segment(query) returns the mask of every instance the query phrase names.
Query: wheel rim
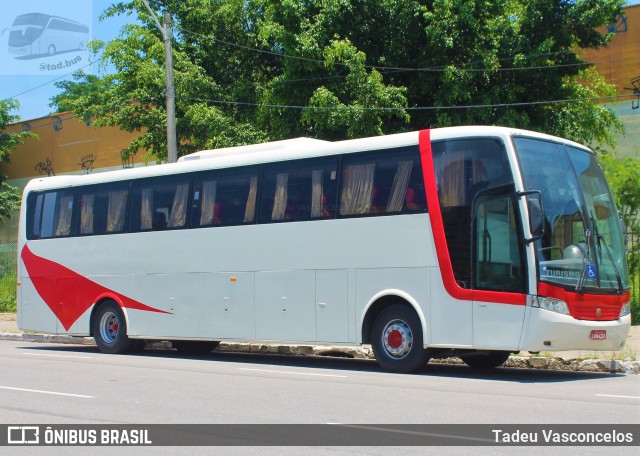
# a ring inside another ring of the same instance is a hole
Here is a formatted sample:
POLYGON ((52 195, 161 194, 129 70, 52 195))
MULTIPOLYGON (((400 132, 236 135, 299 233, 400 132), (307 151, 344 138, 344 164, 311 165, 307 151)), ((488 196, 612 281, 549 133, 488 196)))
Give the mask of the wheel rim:
POLYGON ((118 335, 120 327, 118 319, 115 313, 111 312, 106 312, 102 317, 100 321, 100 335, 102 339, 105 343, 110 344, 114 343, 118 335))
POLYGON ((395 359, 402 359, 408 355, 413 345, 413 334, 411 328, 405 321, 397 319, 390 322, 386 325, 382 333, 382 345, 386 353, 391 357, 395 359))

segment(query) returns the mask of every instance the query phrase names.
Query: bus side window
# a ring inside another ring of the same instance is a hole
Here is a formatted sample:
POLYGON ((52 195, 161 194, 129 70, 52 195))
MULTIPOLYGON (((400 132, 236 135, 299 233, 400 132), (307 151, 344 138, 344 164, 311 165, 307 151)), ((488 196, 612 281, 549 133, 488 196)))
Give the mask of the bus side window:
POLYGON ((187 211, 189 199, 189 176, 173 176, 169 177, 148 179, 141 181, 134 186, 131 208, 131 231, 138 231, 159 230, 181 228, 186 225, 187 211))
POLYGON ((220 170, 198 173, 195 176, 191 198, 191 204, 190 227, 226 226, 253 223, 256 203, 258 175, 256 167, 220 170))
POLYGON ((293 161, 270 166, 265 169, 261 190, 260 213, 260 223, 287 221, 303 221, 332 217, 332 203, 335 199, 337 161, 332 158, 324 160, 313 159, 293 161))
POLYGON ((399 214, 405 212, 424 212, 426 208, 424 186, 417 147, 405 147, 399 148, 346 156, 343 161, 340 203, 340 216, 346 216, 399 214))

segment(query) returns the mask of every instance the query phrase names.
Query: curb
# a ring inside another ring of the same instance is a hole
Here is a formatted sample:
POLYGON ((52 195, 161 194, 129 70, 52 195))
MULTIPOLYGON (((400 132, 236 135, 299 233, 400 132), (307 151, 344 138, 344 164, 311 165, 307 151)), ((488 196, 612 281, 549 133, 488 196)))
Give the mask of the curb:
MULTIPOLYGON (((567 359, 559 358, 511 356, 505 363, 504 367, 524 369, 540 369, 549 370, 599 373, 640 374, 640 361, 632 361, 601 359, 567 359)), ((300 345, 279 345, 252 343, 221 342, 218 351, 230 353, 242 353, 299 356, 328 356, 359 359, 374 359, 372 351, 369 347, 355 347, 300 345)), ((69 344, 95 346, 94 338, 90 337, 81 337, 61 335, 11 333, 0 333, 0 340, 9 340, 42 343, 69 344)), ((446 364, 461 365, 465 364, 458 358, 448 358, 444 359, 434 359, 429 362, 435 364, 446 364)), ((147 348, 154 349, 170 349, 172 345, 168 342, 159 341, 147 343, 147 348)))

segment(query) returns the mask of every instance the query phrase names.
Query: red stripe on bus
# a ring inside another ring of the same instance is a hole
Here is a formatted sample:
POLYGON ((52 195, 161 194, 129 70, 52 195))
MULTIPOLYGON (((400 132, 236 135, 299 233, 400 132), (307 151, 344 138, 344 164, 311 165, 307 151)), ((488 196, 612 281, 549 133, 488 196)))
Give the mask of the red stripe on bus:
POLYGON ((67 331, 91 306, 101 298, 108 297, 117 301, 122 307, 139 310, 169 314, 171 313, 144 304, 98 284, 55 262, 36 255, 25 245, 21 252, 21 256, 30 278, 37 292, 67 331))
POLYGON ((619 295, 606 295, 586 294, 568 291, 560 287, 543 282, 538 284, 538 295, 553 298, 561 300, 567 303, 571 316, 579 320, 602 321, 618 320, 622 306, 631 300, 629 291, 619 295))
POLYGON ((465 289, 459 286, 455 279, 450 259, 439 202, 431 144, 430 129, 419 131, 419 147, 427 199, 427 203, 438 261, 445 289, 450 296, 459 300, 476 301, 520 305, 526 305, 526 294, 465 289))

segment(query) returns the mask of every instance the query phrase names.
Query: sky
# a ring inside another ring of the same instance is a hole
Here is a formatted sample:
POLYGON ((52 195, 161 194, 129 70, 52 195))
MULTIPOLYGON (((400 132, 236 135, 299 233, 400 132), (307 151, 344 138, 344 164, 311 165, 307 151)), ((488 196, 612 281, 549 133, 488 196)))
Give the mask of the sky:
MULTIPOLYGON (((124 24, 136 21, 135 16, 119 16, 100 21, 99 17, 114 0, 0 0, 3 12, 0 18, 0 88, 0 99, 14 98, 19 102, 20 108, 10 113, 20 116, 21 120, 28 120, 46 116, 54 111, 49 105, 51 97, 61 92, 53 85, 56 80, 70 79, 73 72, 80 69, 88 73, 99 74, 98 63, 91 63, 88 51, 77 49, 86 44, 85 37, 107 41, 116 37, 124 24), (29 33, 24 25, 16 24, 18 16, 31 13, 39 13, 59 16, 90 27, 88 35, 77 33, 68 38, 58 36, 52 37, 47 45, 50 49, 41 49, 38 54, 18 55, 9 52, 9 39, 11 34, 29 33), (55 41, 58 46, 55 50, 50 45, 55 41), (74 42, 68 43, 69 38, 74 42), (53 54, 47 55, 50 50, 53 54)), ((629 5, 640 4, 640 0, 627 0, 629 5)))

